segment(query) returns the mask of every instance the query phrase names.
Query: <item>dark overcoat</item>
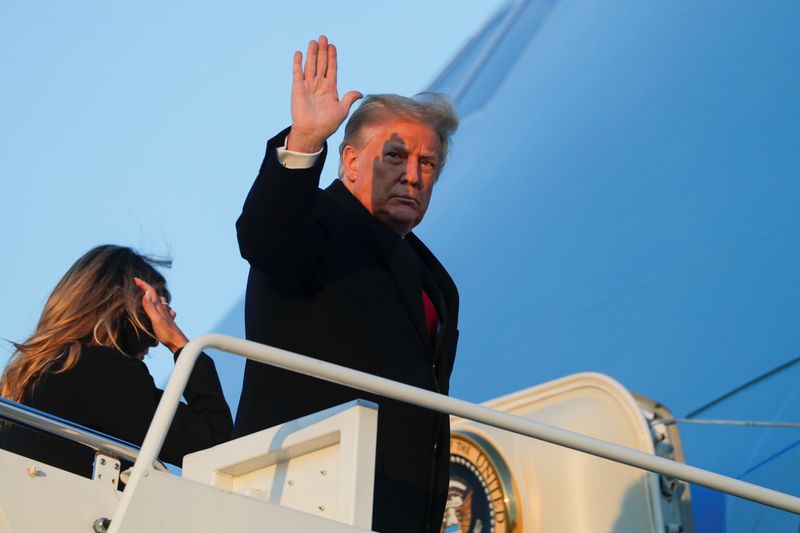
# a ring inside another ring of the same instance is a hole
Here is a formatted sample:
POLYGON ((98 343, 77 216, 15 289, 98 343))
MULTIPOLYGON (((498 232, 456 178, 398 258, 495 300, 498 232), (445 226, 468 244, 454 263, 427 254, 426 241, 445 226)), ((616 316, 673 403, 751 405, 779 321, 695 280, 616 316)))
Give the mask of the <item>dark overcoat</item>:
MULTIPOLYGON (((45 372, 24 396, 21 402, 26 405, 128 442, 141 447, 163 392, 157 387, 144 362, 112 348, 103 346, 83 346, 77 364, 65 371, 61 371, 63 361, 57 361, 51 369, 45 372)), ((201 354, 194 367, 183 394, 188 404, 180 402, 159 455, 161 460, 180 466, 184 455, 208 448, 226 441, 230 438, 233 423, 213 362, 207 355, 201 354)), ((0 434, 0 447, 13 452, 86 477, 91 477, 95 453, 91 448, 40 432, 10 424, 0 434)))
MULTIPOLYGON (((451 278, 435 257, 413 233, 402 239, 370 214, 338 179, 323 191, 318 187, 325 152, 310 169, 287 169, 278 162, 275 148, 283 146, 286 130, 268 142, 266 155, 236 225, 241 254, 251 265, 246 294, 245 319, 247 338, 253 340, 447 395, 457 344, 458 292, 451 278), (423 286, 435 304, 441 323, 434 338, 427 332, 421 291, 423 286)), ((248 360, 233 434, 244 435, 358 398, 368 399, 379 404, 373 520, 373 529, 382 532, 439 531, 448 487, 449 449, 449 418, 444 415, 248 360)))

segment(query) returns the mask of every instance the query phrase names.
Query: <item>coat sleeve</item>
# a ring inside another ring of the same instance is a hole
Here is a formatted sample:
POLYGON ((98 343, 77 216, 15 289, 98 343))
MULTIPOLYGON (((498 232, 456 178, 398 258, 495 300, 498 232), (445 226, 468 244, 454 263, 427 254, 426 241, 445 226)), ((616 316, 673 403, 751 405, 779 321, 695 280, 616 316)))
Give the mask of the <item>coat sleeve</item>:
MULTIPOLYGON (((180 403, 175 417, 166 438, 161 454, 164 459, 174 464, 180 465, 185 454, 204 449, 229 440, 232 434, 233 424, 230 409, 225 400, 217 372, 213 360, 204 353, 200 353, 183 394, 187 403, 180 403)), ((176 360, 180 353, 180 349, 175 355, 176 360)), ((159 400, 162 390, 158 389, 159 400)))
POLYGON ((241 255, 253 266, 259 268, 277 288, 294 286, 310 272, 320 251, 314 244, 320 242, 318 233, 322 230, 315 223, 313 215, 318 192, 319 181, 327 150, 327 144, 314 166, 307 169, 289 169, 282 166, 277 158, 276 149, 283 144, 288 128, 268 142, 265 157, 255 180, 244 203, 243 210, 236 224, 238 241, 241 255))
MULTIPOLYGON (((158 458, 180 466, 184 455, 227 441, 232 434, 232 420, 229 407, 225 401, 213 361, 205 354, 201 354, 197 361, 188 381, 184 394, 187 403, 180 403, 158 458)), ((97 425, 99 430, 141 446, 163 392, 156 385, 143 362, 130 358, 121 358, 113 390, 118 400, 109 403, 114 406, 113 416, 104 417, 97 425)))

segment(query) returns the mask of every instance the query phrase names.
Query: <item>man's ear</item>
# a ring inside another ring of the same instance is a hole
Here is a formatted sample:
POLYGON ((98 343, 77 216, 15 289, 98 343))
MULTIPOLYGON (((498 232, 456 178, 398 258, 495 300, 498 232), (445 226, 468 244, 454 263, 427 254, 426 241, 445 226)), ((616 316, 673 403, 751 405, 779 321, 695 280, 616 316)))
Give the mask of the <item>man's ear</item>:
POLYGON ((343 174, 344 179, 352 183, 355 182, 358 172, 358 153, 355 147, 349 144, 344 147, 342 154, 343 174))

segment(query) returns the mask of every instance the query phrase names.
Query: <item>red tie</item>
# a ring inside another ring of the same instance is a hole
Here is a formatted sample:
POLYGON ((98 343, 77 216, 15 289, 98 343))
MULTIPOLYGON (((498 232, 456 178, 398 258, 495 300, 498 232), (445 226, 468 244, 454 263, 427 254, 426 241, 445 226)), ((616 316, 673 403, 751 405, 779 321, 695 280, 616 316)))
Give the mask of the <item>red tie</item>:
POLYGON ((439 320, 438 314, 434 305, 428 294, 423 288, 421 291, 424 308, 426 325, 431 339, 434 339, 437 333, 439 320))

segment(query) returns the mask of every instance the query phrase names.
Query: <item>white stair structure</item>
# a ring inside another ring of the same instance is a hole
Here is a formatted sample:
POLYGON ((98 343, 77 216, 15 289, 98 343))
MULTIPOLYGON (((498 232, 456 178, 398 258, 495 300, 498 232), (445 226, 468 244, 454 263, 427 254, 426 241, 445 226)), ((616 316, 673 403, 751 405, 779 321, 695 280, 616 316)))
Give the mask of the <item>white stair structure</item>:
MULTIPOLYGON (((92 479, 83 478, 0 449, 0 532, 128 532, 307 531, 332 532, 369 531, 377 420, 375 405, 356 401, 186 456, 182 476, 167 472, 155 461, 197 356, 204 348, 214 348, 454 415, 451 451, 451 488, 443 530, 447 533, 472 531, 519 532, 692 532, 688 495, 677 480, 694 482, 798 514, 800 499, 683 464, 676 429, 660 422, 670 415, 655 403, 634 397, 615 381, 599 374, 579 374, 544 384, 479 406, 267 346, 212 333, 190 342, 182 351, 123 491, 117 491, 113 467, 92 479)), ((0 401, 0 414, 4 418, 39 427, 93 447, 109 459, 130 459, 137 453, 115 440, 36 412, 0 401)))
POLYGON ((336 532, 369 531, 372 520, 372 494, 377 426, 377 406, 359 400, 246 436, 184 457, 182 478, 152 471, 142 478, 129 504, 125 518, 115 532, 168 531, 207 532, 252 530, 256 526, 266 531, 313 531, 336 532))
MULTIPOLYGON (((229 442, 185 457, 181 477, 162 469, 147 470, 129 504, 127 516, 116 530, 124 532, 184 531, 188 532, 245 531, 258 524, 268 524, 271 531, 326 531, 336 532, 369 531, 371 522, 375 448, 377 429, 377 406, 363 400, 336 407, 229 442)), ((123 495, 117 488, 117 479, 87 478, 0 449, 0 533, 57 531, 68 533, 88 532, 97 523, 96 531, 106 531, 103 521, 113 516, 123 495)))
POLYGON ((217 487, 227 491, 366 529, 371 526, 377 420, 377 405, 359 400, 243 437, 185 457, 183 465, 183 478, 217 487))

